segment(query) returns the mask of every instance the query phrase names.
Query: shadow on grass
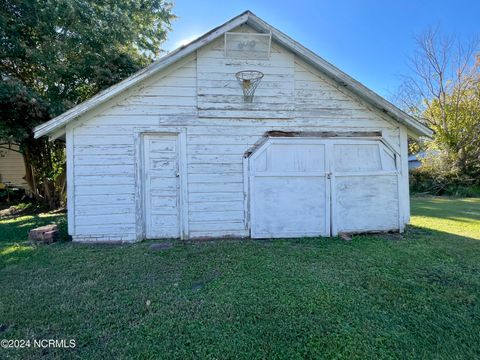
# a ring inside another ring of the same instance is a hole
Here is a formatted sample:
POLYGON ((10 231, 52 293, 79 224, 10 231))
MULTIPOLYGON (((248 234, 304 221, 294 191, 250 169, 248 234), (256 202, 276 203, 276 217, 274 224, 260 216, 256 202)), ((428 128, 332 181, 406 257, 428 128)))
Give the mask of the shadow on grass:
MULTIPOLYGON (((187 354, 194 353, 196 357, 237 358, 405 358, 424 357, 448 358, 453 351, 458 358, 474 358, 479 350, 478 335, 480 242, 470 238, 421 227, 409 226, 405 234, 376 234, 356 235, 350 243, 337 238, 324 238, 196 242, 176 242, 172 248, 161 251, 149 251, 150 241, 127 246, 74 245, 69 243, 41 247, 27 252, 37 254, 19 266, 4 268, 0 282, 4 294, 5 312, 1 321, 10 326, 2 335, 6 338, 23 338, 27 336, 59 338, 70 337, 78 341, 77 356, 87 358, 131 358, 140 352, 146 358, 157 358, 168 351, 171 358, 188 358, 187 354)), ((62 350, 65 358, 70 350, 62 350)))
POLYGON ((58 224, 60 235, 60 241, 68 241, 66 214, 36 214, 3 219, 0 222, 0 268, 24 259, 28 259, 38 247, 30 243, 28 239, 28 232, 32 229, 41 226, 53 223, 58 224))

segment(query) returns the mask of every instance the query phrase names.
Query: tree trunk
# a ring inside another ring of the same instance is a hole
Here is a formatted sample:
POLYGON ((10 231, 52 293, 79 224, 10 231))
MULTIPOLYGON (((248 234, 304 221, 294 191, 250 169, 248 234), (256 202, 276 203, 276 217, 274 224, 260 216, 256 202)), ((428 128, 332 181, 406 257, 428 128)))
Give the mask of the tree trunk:
POLYGON ((25 178, 30 188, 35 199, 44 203, 51 209, 55 209, 65 203, 65 184, 66 180, 65 171, 65 163, 64 144, 58 141, 54 143, 44 139, 38 139, 28 138, 20 145, 23 151, 26 174, 25 178))
POLYGON ((25 168, 26 173, 25 175, 25 179, 27 183, 29 186, 31 193, 35 198, 37 200, 41 200, 38 189, 36 184, 33 167, 30 160, 30 155, 28 149, 24 149, 23 152, 23 157, 25 168))

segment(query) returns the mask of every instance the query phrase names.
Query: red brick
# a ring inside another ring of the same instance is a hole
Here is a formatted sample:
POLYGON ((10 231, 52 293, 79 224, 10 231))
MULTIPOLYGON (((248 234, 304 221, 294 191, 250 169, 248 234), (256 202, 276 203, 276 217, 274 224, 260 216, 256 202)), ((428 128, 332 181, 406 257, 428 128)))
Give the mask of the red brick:
POLYGON ((58 238, 59 232, 58 234, 58 229, 57 225, 53 224, 52 224, 30 230, 29 235, 29 240, 37 242, 51 243, 56 241, 58 238))

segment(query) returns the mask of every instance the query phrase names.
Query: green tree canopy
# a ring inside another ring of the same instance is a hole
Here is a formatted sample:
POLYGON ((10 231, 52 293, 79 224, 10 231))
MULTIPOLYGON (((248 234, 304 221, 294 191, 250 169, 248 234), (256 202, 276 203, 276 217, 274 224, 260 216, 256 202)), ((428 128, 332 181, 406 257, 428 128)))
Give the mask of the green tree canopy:
MULTIPOLYGON (((161 44, 165 40, 173 18, 171 2, 162 0, 0 0, 0 142, 18 143, 24 153, 28 153, 32 163, 44 163, 44 161, 34 161, 39 144, 32 136, 32 128, 90 97, 99 91, 118 82, 149 63, 161 53, 161 44)), ((34 169, 32 176, 45 185, 54 176, 51 169, 34 169)), ((45 152, 44 157, 52 157, 51 151, 56 145, 43 144, 40 148, 45 152)))

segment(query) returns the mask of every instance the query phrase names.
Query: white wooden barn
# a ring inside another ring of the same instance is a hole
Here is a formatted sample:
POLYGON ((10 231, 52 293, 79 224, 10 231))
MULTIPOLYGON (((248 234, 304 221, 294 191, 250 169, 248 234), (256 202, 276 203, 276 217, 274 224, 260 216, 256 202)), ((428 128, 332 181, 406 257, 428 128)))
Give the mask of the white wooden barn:
POLYGON ((409 219, 409 202, 407 136, 430 136, 430 130, 352 78, 253 14, 247 11, 157 61, 138 73, 35 129, 35 137, 65 138, 67 150, 68 196, 68 227, 74 241, 135 241, 154 238, 262 238, 330 236, 343 232, 402 230, 409 219), (236 72, 253 69, 264 74, 250 103, 242 91, 252 85, 248 82, 238 83, 236 72))

